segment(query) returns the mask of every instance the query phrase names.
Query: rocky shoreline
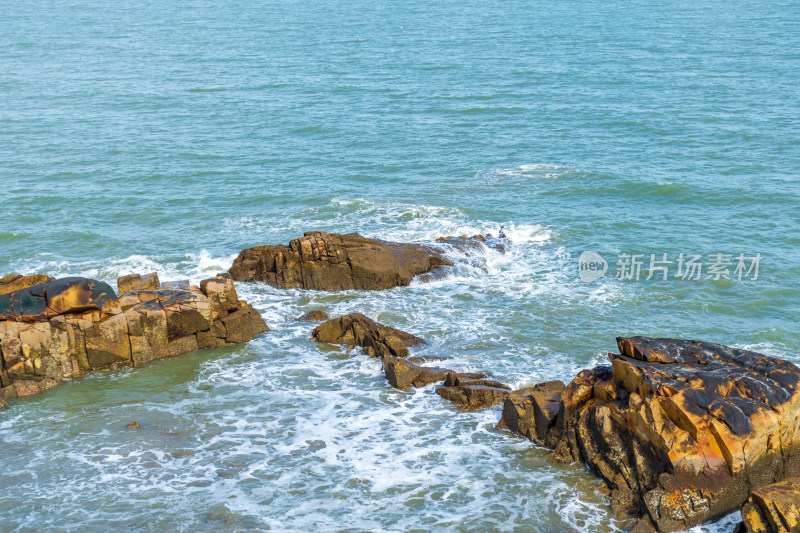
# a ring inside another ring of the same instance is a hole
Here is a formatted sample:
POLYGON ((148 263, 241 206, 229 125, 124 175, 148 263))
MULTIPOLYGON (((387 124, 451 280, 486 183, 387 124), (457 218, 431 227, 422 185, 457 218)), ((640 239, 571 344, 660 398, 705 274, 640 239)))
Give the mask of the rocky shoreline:
POLYGON ((13 276, 13 281, 4 285, 13 289, 0 294, 0 408, 7 405, 6 399, 33 395, 49 389, 63 381, 78 378, 92 371, 127 366, 139 366, 156 359, 174 356, 200 349, 221 347, 249 341, 256 335, 269 329, 257 311, 237 296, 233 282, 227 274, 202 281, 199 286, 191 286, 186 282, 160 284, 156 273, 145 276, 125 276, 118 281, 120 296, 105 282, 77 277, 55 280, 41 276, 13 276))
MULTIPOLYGON (((800 531, 800 369, 792 363, 750 351, 699 341, 642 337, 617 338, 618 353, 609 353, 609 364, 582 371, 568 382, 550 381, 515 390, 481 372, 460 372, 447 366, 447 357, 413 355, 413 350, 426 344, 425 339, 354 313, 331 319, 321 310, 312 310, 296 320, 318 322, 310 341, 360 347, 367 356, 381 359, 388 384, 401 390, 438 384, 434 392, 465 412, 503 404, 497 429, 514 432, 551 451, 549 459, 557 463, 582 463, 605 483, 613 512, 635 532, 683 530, 742 509, 739 533, 800 531)), ((468 257, 472 251, 489 246, 503 252, 505 244, 489 235, 441 238, 437 246, 388 242, 351 235, 310 232, 286 245, 256 247, 242 251, 229 271, 192 286, 187 282, 161 283, 156 273, 118 278, 118 293, 105 282, 88 279, 13 275, 0 278, 0 407, 7 406, 6 399, 36 394, 95 370, 132 366, 204 348, 216 348, 249 341, 269 328, 256 310, 237 296, 234 281, 262 281, 277 287, 332 291, 385 289, 406 286, 415 278, 426 280, 454 263, 444 255, 451 248, 468 257)))

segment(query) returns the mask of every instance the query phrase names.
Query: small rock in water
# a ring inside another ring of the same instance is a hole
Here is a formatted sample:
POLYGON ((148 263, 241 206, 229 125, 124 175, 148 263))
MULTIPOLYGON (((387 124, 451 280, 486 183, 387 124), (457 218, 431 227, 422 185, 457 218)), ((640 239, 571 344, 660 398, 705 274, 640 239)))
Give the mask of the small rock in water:
POLYGON ((325 321, 329 319, 329 316, 324 311, 320 310, 312 310, 294 319, 297 321, 325 321))
POLYGON ((365 353, 371 357, 393 356, 400 357, 406 357, 409 353, 408 348, 426 344, 424 340, 409 333, 378 323, 359 313, 354 313, 330 320, 316 327, 313 331, 311 341, 340 344, 350 347, 359 346, 364 348, 365 353))
POLYGON ((139 421, 132 421, 126 425, 127 428, 132 429, 138 429, 140 426, 138 422, 139 421))

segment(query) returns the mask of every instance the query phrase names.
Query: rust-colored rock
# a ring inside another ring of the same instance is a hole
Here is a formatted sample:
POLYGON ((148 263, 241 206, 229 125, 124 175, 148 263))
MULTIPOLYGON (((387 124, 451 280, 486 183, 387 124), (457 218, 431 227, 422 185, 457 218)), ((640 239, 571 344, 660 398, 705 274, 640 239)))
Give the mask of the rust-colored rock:
POLYGON ((49 276, 40 274, 29 275, 25 276, 17 274, 14 274, 0 277, 0 294, 6 294, 8 293, 51 281, 55 279, 49 276))
POLYGON ((229 271, 235 281, 264 281, 279 288, 300 288, 331 291, 353 290, 377 290, 408 285, 415 276, 452 264, 436 249, 425 245, 389 242, 362 237, 356 233, 346 234, 334 234, 322 232, 306 232, 304 237, 292 240, 289 245, 260 246, 243 250, 235 260, 229 271))
POLYGON ((742 508, 741 512, 743 521, 739 529, 751 533, 795 533, 800 532, 800 476, 792 476, 777 483, 756 489, 742 508))
POLYGON ((149 290, 156 290, 160 289, 160 281, 157 273, 153 272, 145 275, 136 274, 126 275, 118 278, 117 283, 118 293, 121 294, 132 291, 149 290))
MULTIPOLYGON (((755 490, 800 472, 800 370, 794 364, 749 351, 715 344, 683 340, 637 337, 617 339, 621 354, 610 354, 611 365, 583 371, 562 391, 557 419, 544 438, 554 450, 550 457, 561 462, 580 461, 605 480, 611 490, 612 508, 636 517, 647 516, 660 531, 678 531, 723 516, 739 508, 755 490)), ((537 422, 529 420, 515 424, 530 437, 537 422)), ((523 414, 533 412, 527 408, 517 411, 523 414)))
POLYGON ((437 367, 425 367, 410 363, 405 359, 386 355, 383 357, 383 361, 385 376, 392 386, 402 390, 406 390, 412 386, 417 387, 422 387, 426 385, 444 380, 450 370, 437 367))
POLYGON ((425 344, 424 340, 411 334, 376 322, 359 313, 354 313, 329 320, 318 326, 312 331, 312 341, 336 344, 343 344, 349 347, 362 346, 366 354, 372 357, 381 357, 385 356, 406 357, 409 353, 408 348, 425 344))
POLYGON ((565 387, 562 381, 551 381, 511 392, 505 401, 501 418, 497 428, 507 428, 541 445, 546 443, 548 433, 554 427, 559 410, 561 394, 565 387))
POLYGON ((83 278, 66 278, 29 287, 0 296, 0 397, 7 398, 36 394, 55 386, 64 379, 77 378, 92 370, 125 366, 138 366, 155 359, 176 355, 201 348, 222 347, 251 340, 253 336, 268 329, 258 312, 245 302, 238 300, 232 281, 226 275, 202 281, 201 287, 142 289, 130 289, 119 298, 106 283, 83 278))
POLYGON ((324 311, 320 310, 312 310, 296 318, 297 321, 325 321, 329 320, 329 316, 324 311))
POLYGON ((449 371, 443 384, 435 390, 438 395, 456 404, 460 409, 469 410, 474 410, 495 405, 504 401, 509 395, 510 387, 494 380, 487 379, 486 374, 458 373, 449 371))

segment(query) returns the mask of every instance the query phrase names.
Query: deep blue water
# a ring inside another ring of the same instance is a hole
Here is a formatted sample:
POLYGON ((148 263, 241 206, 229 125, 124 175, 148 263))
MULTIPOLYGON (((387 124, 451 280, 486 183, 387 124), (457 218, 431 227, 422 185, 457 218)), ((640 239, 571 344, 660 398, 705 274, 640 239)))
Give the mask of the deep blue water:
POLYGON ((118 5, 88 1, 0 0, 0 272, 84 274, 113 282, 120 273, 159 270, 163 278, 200 278, 224 269, 244 246, 285 242, 309 230, 351 231, 396 240, 430 241, 442 235, 505 230, 513 243, 505 256, 490 252, 441 281, 378 293, 324 294, 240 284, 238 291, 261 310, 274 331, 245 347, 196 354, 128 371, 93 376, 21 402, 0 414, 4 468, 0 478, 0 529, 11 531, 106 531, 111 527, 147 531, 364 531, 610 531, 620 527, 582 469, 555 467, 529 442, 492 429, 500 410, 459 414, 428 389, 406 394, 389 389, 375 360, 307 343, 310 328, 291 319, 317 306, 334 315, 357 310, 427 338, 427 353, 448 355, 465 368, 483 369, 516 386, 547 379, 570 379, 578 369, 601 361, 619 334, 669 335, 733 344, 800 362, 800 236, 800 4, 796 2, 490 1, 152 2, 118 5), (653 255, 761 255, 759 279, 730 280, 675 280, 675 263, 668 280, 611 280, 621 253, 653 255), (611 265, 606 278, 586 283, 578 278, 577 257, 585 250, 598 251, 611 265), (141 433, 123 430, 130 418, 141 422, 141 433))

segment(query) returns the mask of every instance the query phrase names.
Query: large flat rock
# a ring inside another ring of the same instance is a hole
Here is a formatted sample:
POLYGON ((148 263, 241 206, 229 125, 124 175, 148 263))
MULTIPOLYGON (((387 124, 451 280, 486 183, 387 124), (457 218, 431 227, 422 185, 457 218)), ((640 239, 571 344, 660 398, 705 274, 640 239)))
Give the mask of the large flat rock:
POLYGON ((362 237, 358 233, 336 234, 321 232, 308 232, 301 238, 292 240, 289 245, 260 246, 243 250, 235 260, 229 271, 235 281, 263 281, 280 288, 299 288, 332 291, 353 290, 377 290, 409 285, 414 276, 430 272, 438 267, 452 264, 437 249, 425 245, 390 242, 362 237))

